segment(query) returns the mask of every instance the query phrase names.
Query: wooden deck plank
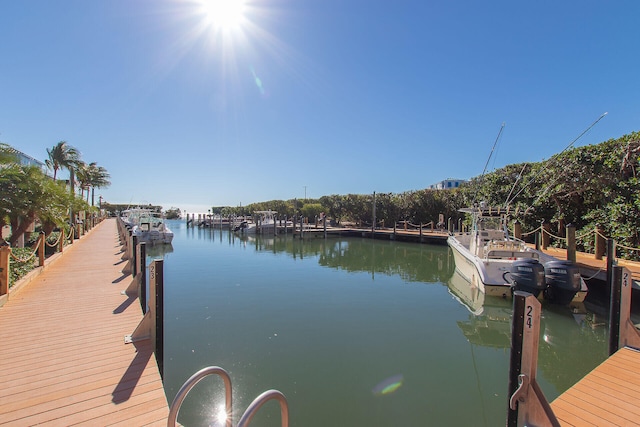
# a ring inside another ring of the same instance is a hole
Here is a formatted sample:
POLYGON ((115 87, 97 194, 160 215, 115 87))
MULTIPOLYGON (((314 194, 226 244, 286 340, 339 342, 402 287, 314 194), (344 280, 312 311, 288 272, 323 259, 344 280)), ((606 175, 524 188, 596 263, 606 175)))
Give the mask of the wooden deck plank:
POLYGON ((168 405, 154 355, 148 340, 134 345, 124 343, 124 336, 133 332, 143 316, 138 300, 120 294, 131 282, 131 277, 121 272, 127 263, 122 261, 115 220, 105 221, 70 247, 27 286, 10 295, 5 305, 0 308, 0 322, 3 326, 0 343, 0 424, 23 425, 108 425, 114 423, 126 423, 130 425, 165 425, 168 412, 168 405))
POLYGON ((551 406, 562 425, 592 425, 640 426, 640 407, 636 404, 640 396, 640 352, 627 348, 622 348, 554 401, 551 406))

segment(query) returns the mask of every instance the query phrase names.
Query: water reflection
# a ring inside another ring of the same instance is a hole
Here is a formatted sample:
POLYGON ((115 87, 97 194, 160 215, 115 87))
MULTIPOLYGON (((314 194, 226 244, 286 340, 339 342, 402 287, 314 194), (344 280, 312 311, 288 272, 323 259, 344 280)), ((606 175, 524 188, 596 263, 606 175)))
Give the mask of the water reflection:
POLYGON ((334 237, 301 239, 286 235, 246 235, 208 228, 204 229, 188 228, 188 234, 199 239, 209 239, 227 242, 231 246, 241 246, 253 249, 258 252, 270 252, 276 254, 286 254, 295 259, 303 259, 317 256, 319 265, 351 272, 370 272, 373 278, 376 274, 397 275, 408 282, 444 283, 453 274, 454 265, 448 246, 420 245, 403 242, 382 242, 369 239, 352 238, 346 239, 334 237))
MULTIPOLYGON (((539 344, 538 369, 544 374, 544 378, 552 384, 560 391, 566 390, 606 358, 607 338, 607 329, 601 319, 596 314, 589 312, 582 306, 567 307, 543 303, 539 344)), ((474 289, 462 276, 455 272, 448 282, 450 293, 469 310, 468 320, 456 321, 459 328, 470 343, 477 346, 509 349, 511 344, 511 332, 512 300, 495 297, 488 297, 474 289)))
POLYGON ((172 244, 161 244, 159 245, 148 245, 145 247, 146 255, 149 259, 164 259, 166 255, 174 251, 172 244))
MULTIPOLYGON (((226 231, 189 228, 177 223, 170 262, 165 263, 165 381, 168 401, 188 377, 204 366, 219 365, 229 369, 234 379, 234 402, 240 414, 255 396, 271 387, 283 391, 291 403, 291 424, 309 427, 365 425, 370 426, 409 425, 504 425, 511 311, 511 300, 487 299, 454 274, 454 262, 447 247, 355 238, 295 239, 289 236, 238 236, 226 231)), ((592 361, 606 350, 603 329, 596 327, 589 314, 576 318, 571 311, 544 307, 539 363, 544 394, 550 398, 577 380, 583 365, 590 369, 599 363, 592 361)), ((209 425, 219 384, 208 383, 192 391, 181 411, 182 425, 209 425)))

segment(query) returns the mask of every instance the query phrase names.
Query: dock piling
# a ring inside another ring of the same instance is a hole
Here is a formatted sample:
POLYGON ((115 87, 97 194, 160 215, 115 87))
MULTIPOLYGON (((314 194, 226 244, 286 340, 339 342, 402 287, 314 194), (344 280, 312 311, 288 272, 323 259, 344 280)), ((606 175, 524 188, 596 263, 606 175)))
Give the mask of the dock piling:
POLYGON ((508 390, 509 401, 507 417, 507 427, 515 427, 528 425, 551 426, 560 426, 550 406, 536 380, 541 310, 541 303, 534 295, 521 291, 515 291, 513 297, 513 308, 511 349, 508 390))
POLYGON ((611 287, 610 310, 609 333, 609 355, 611 356, 621 348, 628 346, 640 349, 640 333, 630 319, 631 305, 632 276, 630 271, 624 267, 617 266, 613 267, 611 287))

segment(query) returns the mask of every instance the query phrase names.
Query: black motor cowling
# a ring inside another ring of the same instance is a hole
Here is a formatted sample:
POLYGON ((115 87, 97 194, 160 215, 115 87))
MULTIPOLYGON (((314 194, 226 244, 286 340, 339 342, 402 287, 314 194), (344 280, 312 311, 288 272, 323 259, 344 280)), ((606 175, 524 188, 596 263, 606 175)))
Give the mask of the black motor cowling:
POLYGON ((509 271, 503 276, 512 286, 512 290, 524 291, 532 294, 537 297, 546 287, 545 279, 544 266, 538 262, 538 260, 530 258, 523 259, 519 259, 513 262, 509 271))
POLYGON ((569 304, 572 300, 577 292, 581 289, 581 278, 579 269, 572 261, 559 260, 547 262, 544 266, 547 287, 544 293, 544 297, 551 302, 564 305, 569 304))

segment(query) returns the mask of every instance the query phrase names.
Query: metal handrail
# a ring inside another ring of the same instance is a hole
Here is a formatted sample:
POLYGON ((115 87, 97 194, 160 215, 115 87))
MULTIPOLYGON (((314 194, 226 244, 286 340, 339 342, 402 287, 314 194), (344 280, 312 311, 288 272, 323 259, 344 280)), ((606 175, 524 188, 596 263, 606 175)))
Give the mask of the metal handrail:
MULTIPOLYGON (((212 374, 217 374, 224 380, 225 388, 225 397, 226 427, 232 427, 232 386, 230 376, 226 370, 217 366, 212 366, 204 368, 197 372, 188 379, 179 390, 170 406, 169 415, 167 421, 167 427, 175 427, 179 411, 182 404, 187 395, 194 386, 205 377, 212 374)), ((271 389, 260 394, 249 406, 238 423, 236 427, 246 427, 250 422, 258 410, 268 401, 274 399, 279 401, 281 409, 281 413, 282 427, 289 427, 289 421, 288 404, 285 396, 280 391, 271 389)))
POLYGON ((216 366, 212 366, 204 368, 197 372, 188 379, 179 390, 171 404, 167 424, 168 427, 175 427, 179 411, 182 403, 191 389, 201 380, 207 376, 212 374, 216 374, 223 378, 225 386, 225 408, 227 416, 226 423, 226 427, 231 427, 232 401, 232 389, 230 376, 223 368, 216 366))
POLYGON ((288 404, 285 396, 280 391, 271 389, 264 392, 254 399, 240 419, 236 427, 244 427, 248 426, 253 417, 262 406, 269 400, 274 399, 279 401, 281 410, 281 427, 288 427, 289 423, 288 404))

